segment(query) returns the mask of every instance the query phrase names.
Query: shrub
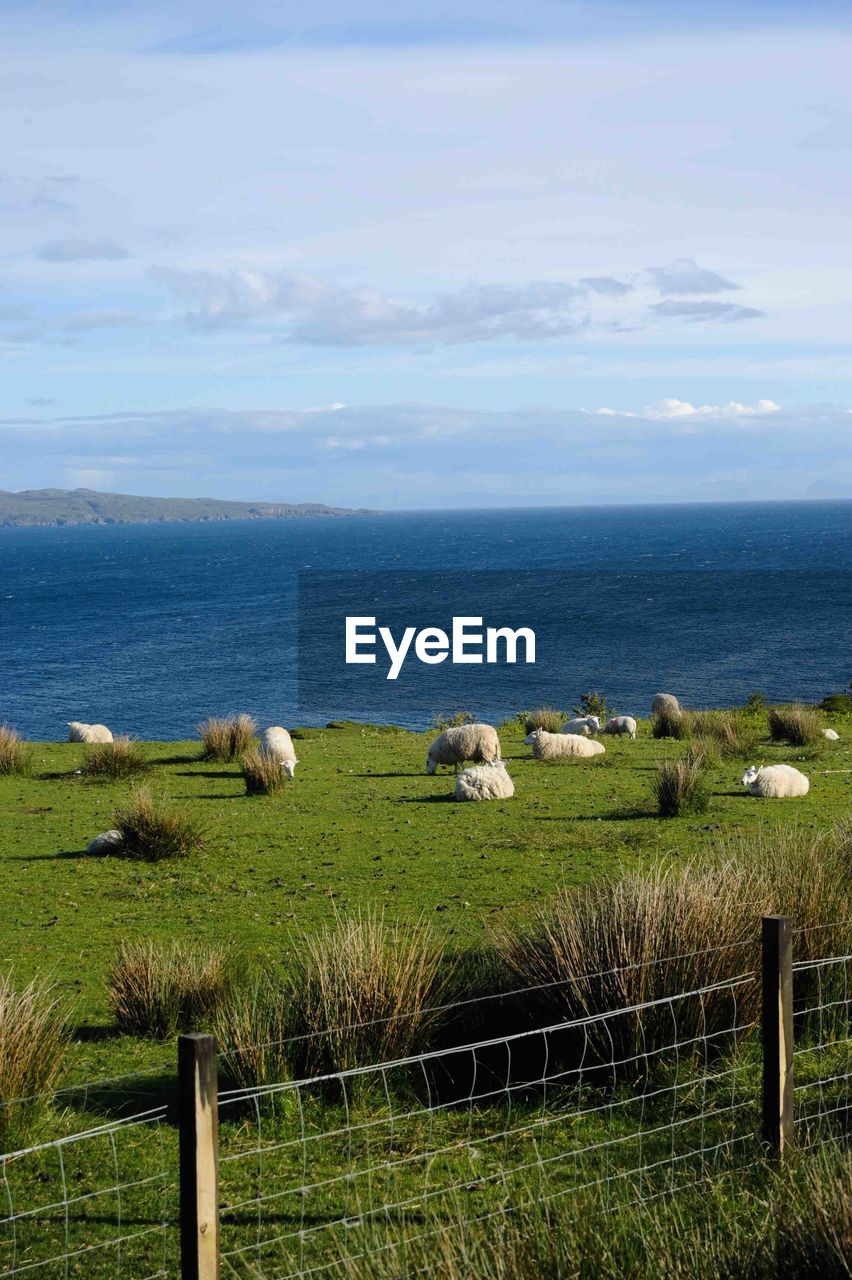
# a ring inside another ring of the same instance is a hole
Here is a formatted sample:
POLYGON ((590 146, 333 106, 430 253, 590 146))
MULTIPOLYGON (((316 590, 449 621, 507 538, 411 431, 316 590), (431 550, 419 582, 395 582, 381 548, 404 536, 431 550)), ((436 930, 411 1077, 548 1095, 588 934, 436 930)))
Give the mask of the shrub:
POLYGON ((274 795, 284 788, 288 779, 278 759, 262 754, 259 750, 252 749, 242 757, 241 766, 247 795, 274 795))
POLYGON ((477 722, 473 713, 463 710, 458 710, 434 715, 430 726, 439 733, 448 728, 459 727, 477 722))
POLYGON ((235 1078, 242 1083, 260 1083, 285 1073, 301 1077, 391 1060, 428 1050, 444 1016, 432 1007, 445 1003, 452 984, 452 969, 431 929, 423 921, 407 928, 387 924, 381 914, 366 913, 339 920, 319 933, 302 938, 294 965, 281 983, 264 974, 230 1001, 217 1018, 217 1030, 235 1078))
POLYGON ((249 748, 257 728, 256 720, 248 714, 241 714, 225 718, 210 717, 197 727, 203 746, 203 757, 209 761, 230 762, 236 760, 249 748))
POLYGON ((3 723, 0 727, 0 775, 16 775, 25 776, 30 774, 32 769, 32 747, 21 738, 17 730, 3 723))
POLYGON ((569 718, 566 713, 548 705, 544 705, 534 710, 523 712, 521 716, 525 734, 529 734, 538 728, 552 733, 558 733, 569 718))
POLYGON ((92 744, 88 747, 81 774, 88 779, 100 781, 118 781, 137 776, 149 770, 151 766, 138 742, 125 735, 119 735, 112 742, 92 744))
POLYGON ((821 709, 832 714, 852 714, 852 693, 842 693, 838 694, 832 694, 825 697, 820 704, 821 709))
POLYGON ((772 740, 776 742, 785 742, 790 745, 800 747, 810 745, 822 740, 822 723, 816 710, 799 703, 786 706, 772 708, 769 713, 769 727, 772 740))
POLYGON ((580 706, 573 708, 573 715, 580 717, 594 715, 603 723, 616 714, 615 708, 609 708, 605 696, 596 691, 589 691, 580 696, 580 706))
POLYGON ((672 817, 688 813, 700 813, 705 811, 709 802, 709 791, 706 778, 706 754, 699 748, 678 759, 661 761, 657 764, 655 776, 651 785, 660 816, 672 817))
POLYGON ((124 1034, 169 1039, 178 1033, 197 1029, 208 1024, 230 988, 230 973, 225 951, 217 948, 206 948, 181 942, 164 945, 149 941, 123 944, 109 974, 107 995, 117 1027, 124 1034))
POLYGON ((116 849, 116 855, 144 861, 155 862, 166 859, 185 857, 202 849, 205 843, 204 833, 190 815, 162 801, 153 799, 148 789, 141 789, 132 795, 128 803, 114 814, 113 824, 120 834, 120 843, 116 849))
POLYGON ((768 706, 768 699, 761 691, 753 691, 748 695, 745 706, 745 710, 749 713, 753 714, 765 711, 768 706))
POLYGON ((651 716, 651 728, 652 736, 657 739, 666 738, 682 739, 688 736, 688 722, 683 712, 679 713, 668 707, 664 707, 651 716))
POLYGON ((757 734, 753 725, 745 713, 732 710, 707 710, 709 711, 687 712, 684 716, 684 727, 690 736, 713 740, 722 754, 728 756, 744 757, 752 754, 757 744, 757 734))
POLYGON ((27 1123, 39 1106, 39 1095, 49 1094, 54 1088, 64 1061, 69 1038, 64 1013, 52 987, 40 979, 33 979, 27 986, 17 987, 10 973, 0 978, 0 1101, 0 1112, 0 1142, 4 1151, 12 1134, 19 1136, 25 1133, 27 1123), (14 1099, 25 1100, 13 1104, 14 1099))

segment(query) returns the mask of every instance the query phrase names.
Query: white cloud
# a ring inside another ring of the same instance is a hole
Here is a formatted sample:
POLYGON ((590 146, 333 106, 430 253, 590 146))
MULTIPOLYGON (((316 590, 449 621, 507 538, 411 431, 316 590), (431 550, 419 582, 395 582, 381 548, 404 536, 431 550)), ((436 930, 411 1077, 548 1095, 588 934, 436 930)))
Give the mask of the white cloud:
POLYGON ((718 406, 708 405, 695 406, 688 402, 673 398, 668 398, 646 407, 641 416, 653 420, 672 420, 676 419, 754 417, 780 412, 781 406, 770 399, 760 399, 752 406, 733 401, 718 406))
POLYGON ((697 295, 740 289, 739 285, 711 270, 699 266, 695 260, 690 258, 681 258, 661 267, 647 269, 646 274, 653 285, 664 295, 697 295))
POLYGON ((761 318, 765 315, 764 311, 731 303, 708 300, 687 300, 679 301, 667 300, 650 305, 649 310, 659 317, 666 318, 680 318, 690 322, 712 321, 716 320, 724 322, 761 318))

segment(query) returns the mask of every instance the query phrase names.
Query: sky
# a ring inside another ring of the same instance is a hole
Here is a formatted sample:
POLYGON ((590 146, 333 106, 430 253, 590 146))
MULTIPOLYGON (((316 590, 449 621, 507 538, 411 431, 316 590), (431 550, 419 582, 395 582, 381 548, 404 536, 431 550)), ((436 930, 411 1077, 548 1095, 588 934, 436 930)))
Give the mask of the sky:
POLYGON ((852 164, 852 7, 845 3, 681 3, 458 0, 441 10, 427 0, 316 0, 309 6, 254 4, 5 3, 1 41, 0 278, 0 488, 58 487, 398 508, 852 496, 852 164))

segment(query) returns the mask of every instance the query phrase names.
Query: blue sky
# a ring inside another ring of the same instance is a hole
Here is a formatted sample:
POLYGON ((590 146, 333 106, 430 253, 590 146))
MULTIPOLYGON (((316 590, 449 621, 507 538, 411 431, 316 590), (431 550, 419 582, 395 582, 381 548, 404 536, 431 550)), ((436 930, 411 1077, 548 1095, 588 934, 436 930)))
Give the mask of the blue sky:
POLYGON ((0 277, 0 488, 86 485, 127 491, 406 506, 851 495, 849 435, 852 424, 852 208, 851 6, 836 4, 499 4, 465 0, 441 10, 430 4, 320 0, 310 6, 232 5, 5 4, 0 47, 4 143, 0 180, 3 271, 0 277))

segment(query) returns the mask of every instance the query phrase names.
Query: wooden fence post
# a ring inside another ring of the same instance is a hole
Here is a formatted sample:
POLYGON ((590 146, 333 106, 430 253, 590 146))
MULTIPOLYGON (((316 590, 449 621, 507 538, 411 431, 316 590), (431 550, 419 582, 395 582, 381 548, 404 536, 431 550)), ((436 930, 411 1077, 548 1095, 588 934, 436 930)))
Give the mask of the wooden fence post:
POLYGON ((762 919, 762 1037, 763 1071, 762 1095, 763 1137, 772 1154, 780 1160, 794 1141, 793 1084, 793 1012, 792 919, 786 916, 767 916, 762 919))
POLYGON ((218 1081, 215 1039, 210 1035, 191 1033, 178 1038, 178 1072, 181 1280, 220 1280, 218 1181, 218 1081))

